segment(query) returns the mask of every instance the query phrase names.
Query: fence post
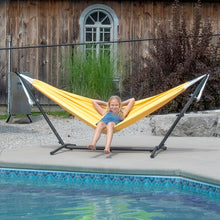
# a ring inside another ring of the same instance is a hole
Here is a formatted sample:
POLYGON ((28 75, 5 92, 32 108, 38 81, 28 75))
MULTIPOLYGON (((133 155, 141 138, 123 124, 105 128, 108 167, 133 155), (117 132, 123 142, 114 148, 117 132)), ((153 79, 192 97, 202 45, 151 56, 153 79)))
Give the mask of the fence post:
POLYGON ((9 107, 10 103, 9 105, 10 101, 10 97, 11 93, 10 95, 11 87, 10 89, 11 85, 10 78, 11 78, 10 73, 11 69, 10 71, 11 55, 10 51, 11 45, 11 35, 8 35, 7 39, 8 41, 8 49, 9 47, 8 54, 8 106, 7 104, 8 108, 8 115, 10 112, 9 107))

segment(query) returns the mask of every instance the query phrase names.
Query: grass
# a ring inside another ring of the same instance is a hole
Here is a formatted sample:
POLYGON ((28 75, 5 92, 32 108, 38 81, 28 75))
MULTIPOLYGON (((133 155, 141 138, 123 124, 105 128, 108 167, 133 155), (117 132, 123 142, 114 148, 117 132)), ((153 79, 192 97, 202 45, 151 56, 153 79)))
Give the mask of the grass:
POLYGON ((70 91, 76 94, 82 95, 87 97, 99 99, 106 100, 114 93, 113 78, 114 80, 114 60, 110 58, 109 53, 103 54, 98 56, 90 54, 84 55, 79 51, 73 49, 72 55, 68 60, 66 64, 70 74, 70 91))
MULTIPOLYGON (((46 111, 45 113, 48 115, 59 117, 66 118, 74 117, 71 114, 65 111, 56 111, 50 112, 52 111, 46 111)), ((0 115, 0 120, 5 120, 10 116, 7 114, 4 114, 0 115)), ((34 116, 38 116, 43 115, 39 112, 32 112, 31 115, 34 116)), ((26 115, 24 114, 20 114, 22 115, 15 115, 15 118, 19 118, 26 117, 26 115)))

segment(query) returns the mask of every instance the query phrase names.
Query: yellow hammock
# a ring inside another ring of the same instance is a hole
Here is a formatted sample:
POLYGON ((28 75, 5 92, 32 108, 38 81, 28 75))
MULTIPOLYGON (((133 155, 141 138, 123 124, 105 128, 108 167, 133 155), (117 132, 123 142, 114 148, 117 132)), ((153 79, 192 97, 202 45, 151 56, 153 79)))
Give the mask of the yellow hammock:
MULTIPOLYGON (((92 99, 61 90, 54 87, 48 84, 43 82, 36 79, 33 79, 24 75, 20 74, 21 78, 22 77, 30 83, 38 90, 61 107, 93 128, 96 128, 96 124, 102 117, 96 110, 92 103, 92 99)), ((125 128, 143 118, 160 108, 172 100, 187 89, 189 87, 206 76, 204 75, 192 80, 157 95, 144 99, 136 101, 132 109, 124 120, 115 126, 114 132, 117 132, 124 128, 125 128)))

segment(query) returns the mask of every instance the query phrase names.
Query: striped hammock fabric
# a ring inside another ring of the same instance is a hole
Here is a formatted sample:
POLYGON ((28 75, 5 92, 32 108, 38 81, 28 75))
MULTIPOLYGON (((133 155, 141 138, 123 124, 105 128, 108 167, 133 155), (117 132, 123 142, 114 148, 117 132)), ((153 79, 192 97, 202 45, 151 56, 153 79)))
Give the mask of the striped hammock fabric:
MULTIPOLYGON (((96 128, 96 124, 102 117, 95 109, 92 103, 92 99, 61 90, 39 80, 28 77, 21 74, 19 75, 32 84, 32 86, 38 90, 47 97, 52 100, 56 103, 61 107, 76 117, 84 122, 92 128, 96 128)), ((145 117, 153 112, 157 110, 172 100, 187 89, 189 87, 206 76, 204 75, 193 80, 189 81, 171 89, 157 95, 144 99, 136 101, 132 109, 124 120, 115 126, 114 131, 115 133, 123 129, 145 117)))

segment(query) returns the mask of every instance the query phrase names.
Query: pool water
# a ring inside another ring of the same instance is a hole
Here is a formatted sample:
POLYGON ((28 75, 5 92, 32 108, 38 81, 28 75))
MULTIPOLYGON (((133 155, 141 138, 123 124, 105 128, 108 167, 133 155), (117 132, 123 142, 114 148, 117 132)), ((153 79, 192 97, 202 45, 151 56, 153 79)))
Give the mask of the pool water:
POLYGON ((31 180, 11 177, 9 178, 2 178, 3 174, 0 179, 0 219, 6 220, 11 219, 64 219, 80 219, 84 220, 95 219, 161 219, 210 219, 208 220, 220 219, 220 199, 218 195, 213 196, 209 194, 185 191, 175 187, 172 190, 159 186, 148 187, 144 186, 125 184, 106 184, 98 183, 94 184, 82 182, 70 182, 46 180, 48 181, 31 180))

